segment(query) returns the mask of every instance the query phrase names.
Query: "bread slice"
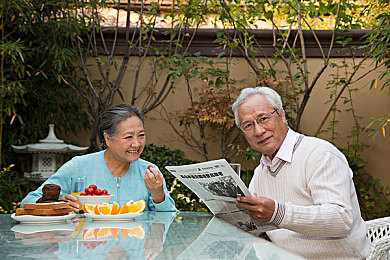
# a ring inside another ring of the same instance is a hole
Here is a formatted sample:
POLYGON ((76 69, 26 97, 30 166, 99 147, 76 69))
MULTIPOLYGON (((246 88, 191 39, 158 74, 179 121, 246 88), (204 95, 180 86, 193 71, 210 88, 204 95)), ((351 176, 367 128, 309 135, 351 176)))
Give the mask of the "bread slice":
POLYGON ((28 209, 20 208, 16 209, 15 217, 16 216, 26 215, 45 216, 60 216, 69 214, 72 210, 69 206, 69 208, 55 209, 28 209))
POLYGON ((70 208, 70 204, 67 202, 65 202, 61 201, 61 202, 43 203, 24 203, 23 206, 24 209, 30 209, 28 210, 35 209, 63 209, 70 208))

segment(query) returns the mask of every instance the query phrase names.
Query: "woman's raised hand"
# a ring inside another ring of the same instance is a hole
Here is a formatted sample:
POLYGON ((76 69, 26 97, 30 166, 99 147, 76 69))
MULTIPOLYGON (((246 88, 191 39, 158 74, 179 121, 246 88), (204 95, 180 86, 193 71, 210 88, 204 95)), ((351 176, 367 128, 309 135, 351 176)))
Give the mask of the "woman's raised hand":
POLYGON ((154 203, 158 204, 159 203, 163 202, 165 199, 165 195, 163 189, 163 178, 160 172, 155 169, 154 169, 150 164, 146 170, 144 177, 144 181, 147 189, 148 189, 152 196, 154 203))

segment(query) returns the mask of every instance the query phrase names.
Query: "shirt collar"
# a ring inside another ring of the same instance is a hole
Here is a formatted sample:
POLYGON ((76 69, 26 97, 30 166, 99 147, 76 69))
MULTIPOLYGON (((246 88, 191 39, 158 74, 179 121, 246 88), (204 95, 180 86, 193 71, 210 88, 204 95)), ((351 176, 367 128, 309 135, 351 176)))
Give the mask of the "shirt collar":
POLYGON ((289 128, 285 138, 282 144, 273 160, 271 160, 268 156, 264 155, 263 154, 260 160, 260 165, 261 163, 262 167, 266 166, 270 166, 272 168, 277 165, 280 161, 285 161, 291 163, 294 146, 299 136, 300 135, 289 128))

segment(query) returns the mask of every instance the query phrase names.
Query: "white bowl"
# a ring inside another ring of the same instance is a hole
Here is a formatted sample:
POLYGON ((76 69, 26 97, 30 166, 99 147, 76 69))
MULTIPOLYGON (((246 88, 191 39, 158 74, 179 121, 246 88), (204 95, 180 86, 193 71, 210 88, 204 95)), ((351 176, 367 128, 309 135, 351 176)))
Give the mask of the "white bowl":
POLYGON ((84 203, 93 204, 97 204, 108 203, 112 200, 113 196, 114 195, 108 195, 90 196, 84 196, 76 195, 76 196, 82 206, 84 203))

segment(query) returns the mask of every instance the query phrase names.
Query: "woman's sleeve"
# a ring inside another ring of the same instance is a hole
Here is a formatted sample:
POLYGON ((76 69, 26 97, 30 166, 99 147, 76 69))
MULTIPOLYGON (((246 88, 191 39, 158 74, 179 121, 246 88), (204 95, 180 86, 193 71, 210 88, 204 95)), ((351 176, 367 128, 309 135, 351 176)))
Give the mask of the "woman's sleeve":
POLYGON ((171 197, 167 189, 165 180, 164 178, 163 188, 165 196, 165 198, 163 202, 156 204, 153 200, 151 194, 149 194, 149 208, 150 210, 161 211, 169 211, 174 212, 178 211, 175 205, 175 203, 173 199, 171 197))

